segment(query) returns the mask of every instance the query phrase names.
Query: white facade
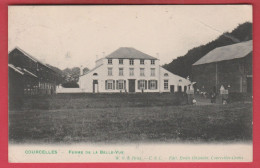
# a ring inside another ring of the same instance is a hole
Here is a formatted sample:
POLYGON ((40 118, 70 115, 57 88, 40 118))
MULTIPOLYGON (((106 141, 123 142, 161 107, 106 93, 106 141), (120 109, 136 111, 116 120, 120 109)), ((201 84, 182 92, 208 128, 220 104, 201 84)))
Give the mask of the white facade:
POLYGON ((83 92, 90 93, 104 93, 127 92, 135 92, 133 93, 142 92, 177 92, 178 90, 185 91, 190 83, 190 81, 177 75, 171 73, 163 68, 159 64, 159 60, 155 58, 156 59, 144 59, 114 58, 103 58, 96 61, 96 67, 88 72, 87 74, 80 76, 79 80, 79 84, 80 88, 83 92))

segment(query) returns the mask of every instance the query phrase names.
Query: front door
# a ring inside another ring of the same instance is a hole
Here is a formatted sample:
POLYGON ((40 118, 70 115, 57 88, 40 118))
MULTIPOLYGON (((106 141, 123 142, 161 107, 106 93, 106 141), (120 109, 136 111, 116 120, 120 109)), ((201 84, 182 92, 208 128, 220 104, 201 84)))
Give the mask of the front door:
POLYGON ((176 92, 175 91, 174 85, 170 85, 170 92, 172 93, 176 92))
POLYGON ((98 80, 93 80, 93 93, 97 93, 98 91, 98 80))
POLYGON ((128 80, 129 82, 129 92, 133 92, 131 93, 135 92, 135 79, 130 79, 128 80))
POLYGON ((178 92, 182 92, 182 87, 180 86, 178 86, 178 92))

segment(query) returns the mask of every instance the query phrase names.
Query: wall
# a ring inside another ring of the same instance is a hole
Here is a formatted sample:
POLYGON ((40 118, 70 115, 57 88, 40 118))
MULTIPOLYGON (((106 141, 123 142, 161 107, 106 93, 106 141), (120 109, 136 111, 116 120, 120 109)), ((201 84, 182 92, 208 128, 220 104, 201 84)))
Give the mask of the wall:
POLYGON ((163 92, 170 92, 170 86, 173 85, 174 85, 174 92, 177 92, 178 90, 178 86, 181 86, 181 90, 183 93, 184 89, 184 86, 186 86, 190 85, 190 81, 184 78, 174 74, 161 67, 160 68, 160 91, 163 92), (168 90, 164 89, 164 80, 168 80, 168 90), (168 74, 168 76, 165 76, 165 74, 168 74))
POLYGON ((138 80, 147 80, 147 84, 149 79, 150 80, 157 80, 157 89, 153 90, 148 89, 148 87, 143 91, 146 92, 170 92, 170 85, 175 85, 176 87, 175 91, 177 91, 177 85, 181 85, 182 87, 182 92, 184 89, 185 84, 186 86, 190 84, 191 83, 187 80, 183 78, 173 74, 159 66, 159 60, 155 60, 155 64, 151 66, 151 60, 145 60, 143 65, 140 64, 140 60, 138 59, 134 60, 134 65, 129 65, 129 59, 124 59, 124 61, 123 65, 120 65, 118 59, 113 59, 113 61, 112 65, 108 65, 107 58, 102 61, 103 65, 99 67, 85 75, 80 77, 79 82, 80 87, 84 92, 88 92, 92 93, 93 91, 93 80, 98 80, 98 92, 125 92, 125 90, 106 90, 105 87, 105 81, 108 80, 126 80, 126 89, 127 93, 129 90, 129 86, 128 79, 135 79, 135 92, 142 92, 142 90, 138 89, 138 80), (169 81, 169 88, 168 90, 164 90, 163 85, 164 79, 168 79, 169 81), (140 68, 144 68, 145 70, 145 76, 140 76, 140 68), (130 76, 129 73, 129 68, 134 68, 134 76, 130 76), (119 68, 123 68, 124 70, 124 74, 123 76, 119 76, 119 68), (113 70, 112 76, 108 76, 108 68, 112 68, 113 70), (151 76, 151 68, 155 68, 155 76, 151 76), (164 73, 168 73, 169 76, 165 78, 163 77, 164 73), (95 72, 98 76, 94 76, 95 72), (181 78, 182 82, 180 83, 179 81, 181 78))
POLYGON ((56 92, 57 94, 62 93, 82 93, 83 92, 82 89, 78 88, 64 88, 60 86, 57 86, 56 88, 56 92))

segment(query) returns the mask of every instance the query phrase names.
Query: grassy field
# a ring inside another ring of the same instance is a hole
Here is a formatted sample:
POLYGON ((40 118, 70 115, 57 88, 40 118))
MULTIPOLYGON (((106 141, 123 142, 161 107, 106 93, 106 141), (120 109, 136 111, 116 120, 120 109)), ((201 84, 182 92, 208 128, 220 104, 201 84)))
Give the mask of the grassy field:
POLYGON ((181 105, 182 98, 177 98, 169 94, 157 95, 148 95, 113 95, 59 95, 52 97, 42 97, 25 99, 24 108, 20 110, 13 110, 9 111, 9 141, 17 143, 26 143, 30 142, 35 143, 62 143, 85 142, 100 142, 105 143, 128 142, 209 142, 240 141, 248 141, 252 139, 252 103, 234 103, 226 105, 209 105, 203 106, 181 105), (177 102, 180 102, 179 106, 173 105, 177 102))

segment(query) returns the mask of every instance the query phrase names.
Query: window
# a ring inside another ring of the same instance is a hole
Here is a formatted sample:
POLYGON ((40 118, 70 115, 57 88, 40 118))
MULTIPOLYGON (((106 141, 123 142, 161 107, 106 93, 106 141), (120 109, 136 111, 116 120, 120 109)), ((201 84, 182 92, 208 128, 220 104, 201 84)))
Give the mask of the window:
POLYGON ((129 76, 134 76, 134 68, 129 68, 129 76))
POLYGON ((134 65, 134 60, 132 59, 130 59, 129 62, 130 65, 134 65))
POLYGON ((145 76, 144 69, 145 68, 140 68, 140 76, 145 76))
POLYGON ((107 80, 106 83, 106 89, 108 90, 112 90, 113 88, 113 80, 107 80))
POLYGON ((169 73, 164 73, 164 77, 165 75, 167 78, 168 74, 169 73))
POLYGON ((96 73, 94 73, 93 76, 98 76, 98 74, 96 73))
POLYGON ((168 90, 168 80, 164 80, 164 90, 168 90))
POLYGON ((123 76, 123 68, 119 68, 119 76, 123 76))
POLYGON ((148 86, 150 90, 156 90, 157 88, 157 80, 150 80, 148 86))
POLYGON ((140 59, 140 64, 144 64, 144 59, 140 59))
POLYGON ((138 83, 138 88, 139 90, 143 90, 147 88, 147 81, 145 80, 139 80, 138 83))
POLYGON ((112 59, 108 59, 108 64, 112 64, 112 59))
POLYGON ((117 80, 117 89, 118 89, 120 90, 125 89, 126 81, 124 80, 117 80))
POLYGON ((151 68, 151 76, 155 76, 155 68, 151 68))
POLYGON ((108 68, 108 76, 112 76, 112 68, 108 68))
POLYGON ((119 64, 123 64, 123 59, 119 59, 119 64))
POLYGON ((155 60, 151 60, 151 64, 154 65, 155 64, 155 60))

